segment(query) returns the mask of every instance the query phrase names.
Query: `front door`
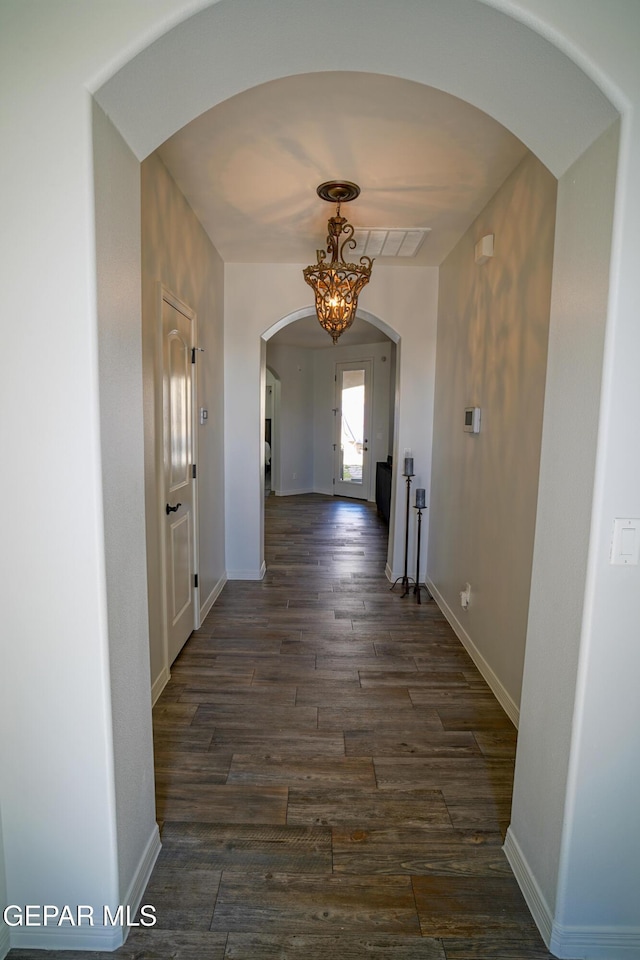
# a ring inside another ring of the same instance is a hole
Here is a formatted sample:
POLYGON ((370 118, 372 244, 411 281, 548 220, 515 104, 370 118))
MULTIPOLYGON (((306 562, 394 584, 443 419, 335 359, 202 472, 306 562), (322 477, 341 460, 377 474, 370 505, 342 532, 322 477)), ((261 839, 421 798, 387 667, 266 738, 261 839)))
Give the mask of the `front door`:
POLYGON ((194 573, 195 551, 193 452, 193 374, 192 351, 194 339, 193 332, 193 316, 187 307, 163 291, 162 310, 163 340, 163 429, 164 451, 164 500, 163 514, 165 545, 165 599, 168 649, 168 666, 173 662, 195 626, 196 596, 194 573))
POLYGON ((368 499, 370 494, 369 451, 370 425, 370 404, 372 369, 372 360, 336 363, 336 425, 334 494, 361 499, 368 499))

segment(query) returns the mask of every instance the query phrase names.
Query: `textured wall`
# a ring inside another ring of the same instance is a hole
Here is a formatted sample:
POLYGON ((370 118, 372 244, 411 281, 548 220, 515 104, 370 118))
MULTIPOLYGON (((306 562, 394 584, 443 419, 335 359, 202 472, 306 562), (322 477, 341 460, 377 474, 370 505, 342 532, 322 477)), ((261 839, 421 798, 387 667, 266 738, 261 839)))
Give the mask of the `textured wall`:
POLYGON ((223 398, 223 319, 224 274, 221 260, 183 196, 157 156, 152 155, 141 166, 142 209, 142 289, 146 512, 151 660, 152 680, 156 680, 165 666, 162 639, 161 613, 162 591, 159 546, 158 501, 162 464, 162 388, 158 347, 158 286, 159 282, 196 312, 199 344, 206 352, 198 354, 198 406, 208 407, 209 417, 206 425, 197 427, 199 512, 199 567, 201 604, 205 602, 225 575, 224 544, 223 398))
MULTIPOLYGON (((537 523, 522 705, 522 726, 514 791, 514 814, 511 830, 552 912, 555 906, 562 832, 567 830, 567 773, 574 721, 574 703, 587 577, 587 551, 591 522, 611 241, 612 209, 619 133, 617 124, 599 139, 559 182, 554 276, 537 523)), ((618 783, 638 768, 626 733, 635 726, 630 717, 625 725, 623 708, 610 709, 605 700, 595 708, 591 721, 595 728, 584 742, 586 771, 580 797, 583 808, 582 839, 576 859, 574 886, 582 892, 574 898, 570 923, 587 923, 605 906, 606 864, 616 843, 621 847, 615 860, 621 873, 628 837, 618 836, 618 826, 626 821, 621 809, 617 818, 599 816, 600 792, 611 789, 625 804, 630 836, 637 836, 634 820, 632 792, 619 789, 618 783), (605 745, 606 765, 621 763, 622 770, 602 776, 601 740, 605 745), (606 734, 610 723, 619 724, 617 737, 606 734), (604 851, 597 855, 595 841, 597 833, 604 851), (609 827, 617 840, 606 834, 609 827)), ((615 655, 613 636, 602 653, 597 675, 603 682, 612 663, 630 663, 622 650, 615 655)), ((638 897, 632 874, 613 896, 617 906, 638 897)), ((611 808, 609 799, 600 808, 611 808)))
POLYGON ((511 702, 519 705, 525 643, 535 519, 547 349, 555 211, 556 181, 532 154, 519 165, 444 262, 440 274, 432 491, 428 575, 458 624, 491 669, 511 702), (480 266, 474 260, 474 244, 487 233, 495 235, 495 256, 480 266), (482 424, 479 436, 463 432, 464 409, 469 406, 481 406, 482 424), (472 598, 469 610, 462 610, 458 594, 467 581, 471 586, 472 598))

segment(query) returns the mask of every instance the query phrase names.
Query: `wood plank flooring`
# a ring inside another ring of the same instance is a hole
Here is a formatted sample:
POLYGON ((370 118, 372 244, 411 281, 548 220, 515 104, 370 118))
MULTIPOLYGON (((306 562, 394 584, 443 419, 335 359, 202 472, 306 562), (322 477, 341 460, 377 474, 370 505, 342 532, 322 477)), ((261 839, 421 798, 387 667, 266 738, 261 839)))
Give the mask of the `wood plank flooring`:
MULTIPOLYGON (((501 849, 509 819, 516 732, 435 604, 405 598, 385 580, 386 530, 371 504, 311 495, 266 500, 266 578, 261 582, 229 582, 202 627, 192 637, 172 668, 172 678, 154 710, 157 810, 164 846, 142 902, 156 905, 158 922, 153 929, 134 929, 124 947, 110 956, 156 960, 328 960, 545 960, 549 958, 501 849)), ((42 952, 14 951, 11 960, 42 957, 42 952)))

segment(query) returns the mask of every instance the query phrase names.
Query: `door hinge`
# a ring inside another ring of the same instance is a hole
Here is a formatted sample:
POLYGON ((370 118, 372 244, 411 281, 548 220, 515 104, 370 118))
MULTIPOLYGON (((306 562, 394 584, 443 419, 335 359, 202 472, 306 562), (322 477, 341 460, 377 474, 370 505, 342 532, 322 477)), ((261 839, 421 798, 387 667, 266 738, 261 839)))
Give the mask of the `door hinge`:
POLYGON ((335 443, 331 446, 333 446, 333 450, 335 451, 337 446, 335 443))
POLYGON ((195 365, 196 359, 196 349, 194 346, 191 350, 191 363, 195 365))
POLYGON ((194 575, 194 587, 197 588, 198 588, 199 584, 198 579, 198 575, 196 572, 194 575))
POLYGON ((335 485, 335 478, 332 479, 332 484, 335 485))
POLYGON ((195 479, 196 479, 197 473, 197 468, 195 462, 192 466, 192 478, 195 479))

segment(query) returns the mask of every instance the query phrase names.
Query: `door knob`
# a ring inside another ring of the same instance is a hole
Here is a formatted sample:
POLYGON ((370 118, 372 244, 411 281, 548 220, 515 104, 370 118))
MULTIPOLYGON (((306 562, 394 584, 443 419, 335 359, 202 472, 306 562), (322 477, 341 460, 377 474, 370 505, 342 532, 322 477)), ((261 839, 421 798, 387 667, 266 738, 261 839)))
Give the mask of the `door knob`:
POLYGON ((168 515, 171 513, 176 512, 180 508, 182 504, 178 502, 175 506, 171 506, 171 505, 167 503, 166 506, 166 514, 168 515))

